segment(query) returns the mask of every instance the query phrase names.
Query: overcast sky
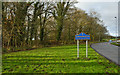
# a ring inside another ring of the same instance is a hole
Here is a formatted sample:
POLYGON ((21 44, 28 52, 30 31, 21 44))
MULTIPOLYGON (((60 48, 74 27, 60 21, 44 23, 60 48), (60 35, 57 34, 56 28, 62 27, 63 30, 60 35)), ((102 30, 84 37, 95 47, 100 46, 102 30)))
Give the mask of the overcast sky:
POLYGON ((86 0, 86 2, 84 1, 80 2, 76 4, 76 7, 80 8, 86 11, 87 12, 88 12, 92 9, 99 13, 101 17, 101 18, 104 22, 105 26, 107 26, 107 30, 108 30, 110 35, 115 36, 116 36, 116 28, 117 26, 115 17, 118 17, 118 1, 116 2, 112 2, 111 0, 107 2, 103 2, 106 0, 102 1, 96 0, 93 1, 93 0, 90 2, 89 2, 86 0))

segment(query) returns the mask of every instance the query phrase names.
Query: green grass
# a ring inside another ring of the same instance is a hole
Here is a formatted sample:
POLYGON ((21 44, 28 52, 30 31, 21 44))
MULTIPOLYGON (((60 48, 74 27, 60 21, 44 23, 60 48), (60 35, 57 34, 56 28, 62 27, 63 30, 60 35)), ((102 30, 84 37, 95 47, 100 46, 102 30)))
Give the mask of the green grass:
POLYGON ((37 49, 29 51, 12 52, 12 53, 3 54, 3 59, 2 73, 118 73, 118 66, 108 60, 102 56, 101 56, 97 53, 91 48, 89 46, 88 51, 88 58, 85 57, 85 45, 80 45, 80 57, 79 59, 75 58, 77 57, 77 54, 76 45, 72 46, 73 45, 69 46, 61 46, 46 48, 37 49))
POLYGON ((115 42, 110 44, 118 46, 120 46, 120 44, 118 44, 115 42))

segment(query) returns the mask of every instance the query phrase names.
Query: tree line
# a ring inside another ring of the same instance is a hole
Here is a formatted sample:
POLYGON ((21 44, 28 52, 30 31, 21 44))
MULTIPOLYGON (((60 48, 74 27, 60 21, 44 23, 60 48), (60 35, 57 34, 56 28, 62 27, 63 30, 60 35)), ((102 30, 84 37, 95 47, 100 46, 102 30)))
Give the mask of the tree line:
POLYGON ((104 38, 108 36, 107 35, 106 33, 108 32, 105 26, 104 25, 103 21, 99 19, 99 15, 98 13, 94 11, 89 11, 91 12, 87 13, 83 10, 79 9, 80 8, 75 7, 76 2, 72 2, 68 1, 64 2, 60 1, 62 2, 2 2, 2 40, 3 52, 15 51, 18 49, 22 49, 22 50, 26 49, 37 48, 41 46, 54 45, 52 44, 58 45, 63 44, 70 44, 75 43, 75 40, 74 39, 76 34, 83 32, 90 35, 91 36, 91 40, 89 41, 100 41, 104 38))

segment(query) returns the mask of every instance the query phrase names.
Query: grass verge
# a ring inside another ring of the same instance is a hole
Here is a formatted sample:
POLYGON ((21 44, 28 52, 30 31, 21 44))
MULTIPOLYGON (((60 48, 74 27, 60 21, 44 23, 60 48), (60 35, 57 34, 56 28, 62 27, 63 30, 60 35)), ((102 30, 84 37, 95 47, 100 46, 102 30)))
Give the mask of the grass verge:
POLYGON ((112 73, 118 73, 118 66, 97 53, 91 48, 89 46, 88 51, 88 58, 85 57, 86 49, 85 45, 80 45, 80 54, 79 52, 80 57, 79 59, 75 58, 77 57, 77 54, 76 45, 71 45, 67 46, 61 46, 46 48, 42 48, 29 51, 12 52, 12 53, 3 54, 2 61, 3 64, 2 69, 2 73, 107 73, 105 74, 112 73))
POLYGON ((110 44, 115 45, 120 47, 120 44, 119 44, 115 42, 110 44))

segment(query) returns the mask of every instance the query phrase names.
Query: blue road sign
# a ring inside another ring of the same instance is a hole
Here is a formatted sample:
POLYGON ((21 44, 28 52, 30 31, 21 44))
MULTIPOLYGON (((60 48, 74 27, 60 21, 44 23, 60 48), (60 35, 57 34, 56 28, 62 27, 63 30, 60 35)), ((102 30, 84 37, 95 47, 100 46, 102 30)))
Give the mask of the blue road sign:
POLYGON ((81 33, 77 35, 75 35, 75 40, 89 40, 90 39, 90 35, 86 35, 85 33, 81 33))

